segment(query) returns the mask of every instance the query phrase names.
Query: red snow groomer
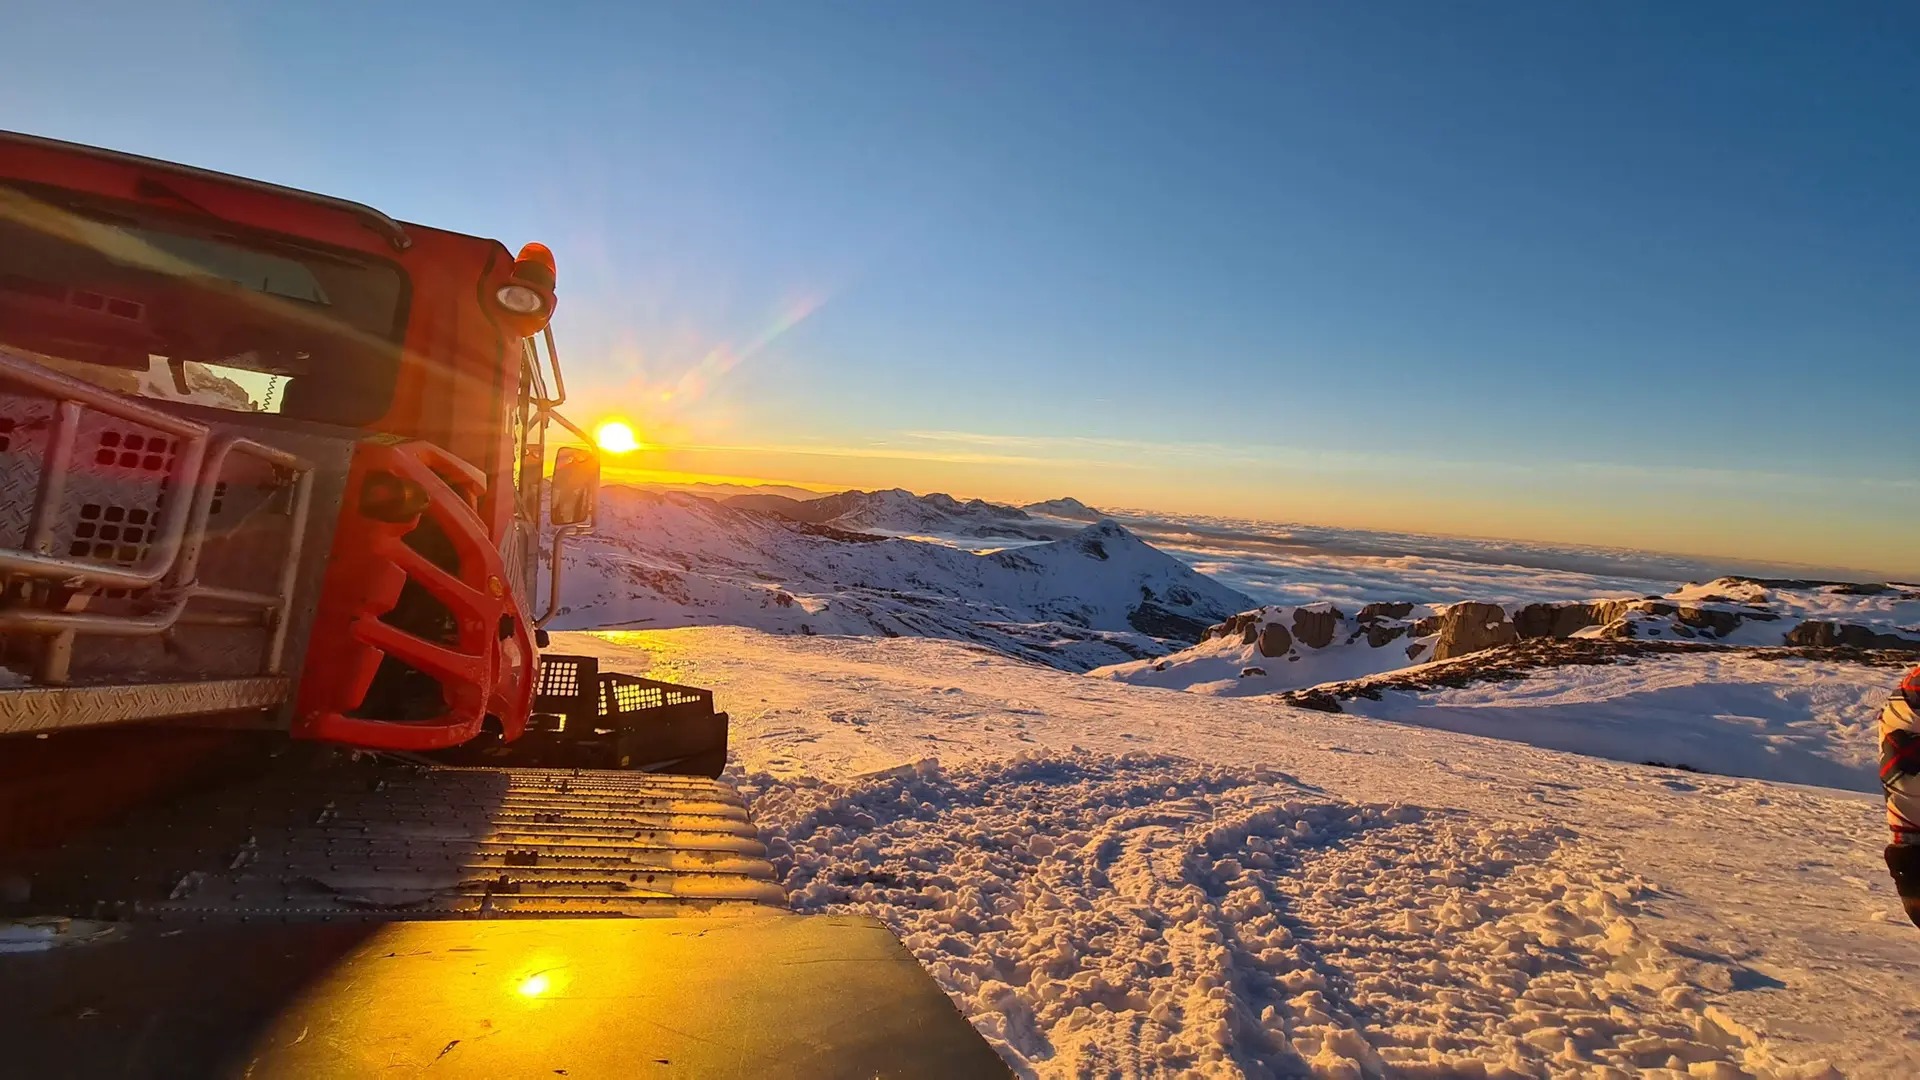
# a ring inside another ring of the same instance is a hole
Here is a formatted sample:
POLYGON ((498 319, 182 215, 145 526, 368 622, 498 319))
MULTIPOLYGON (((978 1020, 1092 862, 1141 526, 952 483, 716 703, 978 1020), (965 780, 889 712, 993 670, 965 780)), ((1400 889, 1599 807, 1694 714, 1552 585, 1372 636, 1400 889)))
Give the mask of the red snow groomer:
POLYGON ((708 691, 599 670, 594 657, 538 655, 559 591, 560 544, 593 525, 600 464, 590 449, 546 446, 554 424, 592 443, 557 411, 565 396, 554 348, 555 262, 549 251, 400 222, 370 207, 238 177, 25 135, 0 133, 0 1019, 0 1040, 19 1075, 351 1075, 414 1068, 465 1076, 642 1075, 667 1063, 695 1075, 876 1075, 1003 1070, 886 929, 868 921, 791 917, 739 794, 716 779, 726 762, 726 722, 708 691), (551 567, 545 604, 535 596, 542 551, 551 567))

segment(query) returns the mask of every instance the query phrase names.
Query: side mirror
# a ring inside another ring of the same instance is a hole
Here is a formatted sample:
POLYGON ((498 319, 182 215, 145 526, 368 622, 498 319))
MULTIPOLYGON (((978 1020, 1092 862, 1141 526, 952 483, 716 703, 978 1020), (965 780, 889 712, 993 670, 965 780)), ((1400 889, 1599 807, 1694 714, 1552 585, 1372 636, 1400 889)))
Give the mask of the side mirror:
POLYGON ((557 450, 552 478, 549 516, 552 524, 558 526, 574 525, 591 520, 594 516, 600 479, 600 459, 592 451, 568 446, 557 450))

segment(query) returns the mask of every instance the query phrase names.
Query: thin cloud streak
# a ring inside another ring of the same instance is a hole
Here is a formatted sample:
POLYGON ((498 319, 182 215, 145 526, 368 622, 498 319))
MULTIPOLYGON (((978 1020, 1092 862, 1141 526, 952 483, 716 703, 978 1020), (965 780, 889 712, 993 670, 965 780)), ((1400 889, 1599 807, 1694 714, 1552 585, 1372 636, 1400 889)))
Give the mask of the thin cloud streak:
POLYGON ((959 451, 924 450, 881 444, 858 446, 804 444, 677 444, 666 449, 700 452, 713 452, 792 455, 860 459, 916 461, 961 464, 1088 467, 1134 469, 1146 468, 1142 464, 1093 459, 1073 459, 1056 457, 959 451))

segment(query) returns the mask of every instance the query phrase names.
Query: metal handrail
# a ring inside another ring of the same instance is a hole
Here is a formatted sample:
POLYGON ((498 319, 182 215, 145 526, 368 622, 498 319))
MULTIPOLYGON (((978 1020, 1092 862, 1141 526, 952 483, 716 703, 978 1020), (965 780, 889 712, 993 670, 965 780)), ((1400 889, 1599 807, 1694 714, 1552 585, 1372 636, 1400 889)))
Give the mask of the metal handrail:
POLYGON ((77 578, 99 587, 139 589, 152 586, 171 573, 183 544, 192 504, 199 483, 211 433, 208 427, 154 408, 0 349, 0 383, 16 383, 58 402, 56 426, 43 464, 30 541, 36 551, 0 550, 0 574, 19 574, 65 582, 77 578), (170 499, 160 515, 155 538, 138 563, 131 567, 112 567, 53 556, 46 550, 72 461, 80 410, 68 406, 90 407, 117 418, 167 433, 181 440, 168 478, 179 498, 170 499))
POLYGON ((550 410, 564 404, 566 399, 566 392, 557 353, 553 331, 550 323, 543 328, 543 336, 547 347, 548 361, 553 373, 555 397, 548 399, 543 399, 541 403, 544 409, 550 410))
POLYGON ((268 609, 276 627, 269 647, 266 674, 278 674, 300 553, 303 547, 313 479, 313 466, 302 458, 247 438, 232 436, 218 440, 207 460, 191 506, 188 538, 171 579, 162 585, 167 605, 157 611, 138 616, 110 615, 93 612, 56 612, 26 608, 0 609, 0 631, 45 634, 72 632, 103 636, 145 636, 163 633, 175 626, 190 601, 201 599, 268 609), (282 564, 277 595, 199 585, 195 579, 217 477, 233 452, 246 453, 298 474, 293 499, 288 550, 282 564))
POLYGON ((271 631, 262 661, 262 675, 281 674, 316 470, 306 459, 249 438, 229 434, 214 440, 210 428, 66 375, 0 349, 0 384, 13 384, 56 401, 54 426, 45 455, 27 541, 30 551, 0 549, 0 572, 49 579, 82 592, 109 588, 152 589, 161 607, 135 615, 13 607, 0 609, 0 632, 29 633, 53 638, 41 669, 41 682, 62 683, 74 636, 148 636, 166 633, 179 625, 267 625, 271 631), (87 408, 179 438, 167 480, 175 497, 167 500, 155 524, 156 536, 135 567, 125 568, 51 555, 51 550, 83 413, 87 408), (201 585, 196 576, 221 472, 234 452, 253 456, 294 477, 288 515, 290 533, 273 594, 201 585), (195 600, 259 609, 254 616, 239 612, 186 612, 195 600))

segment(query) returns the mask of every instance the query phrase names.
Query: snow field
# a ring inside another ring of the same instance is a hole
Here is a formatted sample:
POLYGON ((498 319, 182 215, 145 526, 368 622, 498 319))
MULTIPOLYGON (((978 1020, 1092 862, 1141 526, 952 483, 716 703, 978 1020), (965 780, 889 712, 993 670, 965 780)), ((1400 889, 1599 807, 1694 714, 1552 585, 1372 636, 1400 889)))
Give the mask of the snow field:
POLYGON ((1702 993, 1732 988, 1726 968, 1673 954, 1634 922, 1646 884, 1555 828, 1469 821, 1464 815, 1339 802, 1270 770, 1234 768, 1148 754, 1111 757, 1082 753, 944 770, 932 759, 848 784, 791 784, 761 773, 747 781, 756 816, 798 911, 860 912, 885 919, 1002 1055, 1026 1074, 1052 1076, 1156 1075, 1370 1077, 1631 1077, 1653 1068, 1693 1077, 1813 1077, 1829 1072, 1778 1063, 1737 1023, 1708 1011, 1702 993))
MULTIPOLYGON (((1920 940, 1901 914, 1881 862, 1883 811, 1874 795, 1672 771, 1361 717, 1301 711, 1267 697, 1231 699, 1142 688, 1015 662, 984 648, 922 638, 802 637, 713 628, 557 635, 556 648, 601 656, 606 668, 708 686, 732 717, 730 776, 742 785, 800 911, 867 911, 886 920, 1016 1069, 1029 1076, 1519 1076, 1902 1077, 1920 1075, 1920 940)), ((1728 666, 1720 674, 1730 691, 1765 671, 1728 666)))
POLYGON ((1870 792, 1879 791, 1876 718, 1900 670, 1729 652, 1641 658, 1631 663, 1566 667, 1536 671, 1517 683, 1488 683, 1424 692, 1385 691, 1377 701, 1359 697, 1341 703, 1349 713, 1413 725, 1525 742, 1535 746, 1632 762, 1658 761, 1708 772, 1870 792))

